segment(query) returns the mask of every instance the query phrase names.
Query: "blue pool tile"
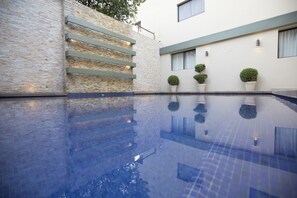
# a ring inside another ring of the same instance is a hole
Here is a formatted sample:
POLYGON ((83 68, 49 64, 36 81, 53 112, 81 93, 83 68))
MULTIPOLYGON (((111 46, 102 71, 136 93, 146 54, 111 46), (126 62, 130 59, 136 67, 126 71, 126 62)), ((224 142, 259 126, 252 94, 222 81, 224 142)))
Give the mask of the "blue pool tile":
POLYGON ((1 150, 0 177, 0 197, 74 197, 171 197, 226 197, 273 197, 276 193, 280 197, 297 197, 297 157, 285 155, 293 151, 295 144, 286 144, 294 137, 294 130, 285 127, 289 126, 296 128, 297 113, 287 107, 270 96, 256 97, 258 114, 254 119, 243 119, 239 113, 239 102, 244 100, 244 96, 207 96, 204 115, 206 123, 196 123, 193 110, 197 105, 197 96, 154 96, 114 97, 108 98, 94 94, 76 96, 75 100, 63 98, 58 103, 51 99, 35 100, 0 101, 0 146, 1 150), (260 134, 259 146, 254 148, 252 138, 254 131, 260 134), (167 107, 174 99, 180 108, 173 111, 167 107), (279 125, 288 131, 276 135, 275 130, 279 130, 279 125), (208 131, 208 137, 202 132, 206 127, 208 131), (80 96, 86 96, 83 100, 80 96))

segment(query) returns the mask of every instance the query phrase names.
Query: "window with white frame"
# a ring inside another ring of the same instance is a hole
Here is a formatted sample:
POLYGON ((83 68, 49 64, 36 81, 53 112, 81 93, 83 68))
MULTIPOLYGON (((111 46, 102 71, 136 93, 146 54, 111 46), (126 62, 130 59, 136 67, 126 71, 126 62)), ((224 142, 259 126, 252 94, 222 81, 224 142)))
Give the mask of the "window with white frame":
POLYGON ((172 71, 182 70, 185 69, 189 69, 194 68, 196 61, 196 51, 195 49, 193 50, 187 51, 171 55, 172 63, 172 71))
POLYGON ((296 56, 297 56, 297 28, 293 28, 295 29, 291 29, 282 31, 279 32, 279 36, 278 57, 281 58, 296 56))
POLYGON ((205 1, 203 0, 190 0, 183 2, 178 5, 178 21, 181 21, 186 19, 204 12, 205 8, 205 1))

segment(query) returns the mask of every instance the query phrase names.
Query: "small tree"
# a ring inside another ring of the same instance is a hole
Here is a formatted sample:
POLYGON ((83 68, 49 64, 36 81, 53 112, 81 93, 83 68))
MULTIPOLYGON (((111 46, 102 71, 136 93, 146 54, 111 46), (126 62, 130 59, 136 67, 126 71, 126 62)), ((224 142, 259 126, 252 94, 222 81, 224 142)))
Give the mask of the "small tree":
POLYGON ((202 74, 202 73, 205 69, 206 68, 205 64, 199 64, 195 66, 195 71, 199 73, 199 74, 194 75, 193 78, 200 84, 204 84, 206 79, 207 79, 208 75, 207 77, 207 74, 202 74))
POLYGON ((242 70, 240 74, 240 78, 242 81, 243 82, 248 82, 257 81, 258 72, 257 69, 253 68, 246 68, 242 70))
POLYGON ((168 77, 167 81, 170 85, 175 86, 179 85, 179 80, 178 76, 174 75, 172 75, 168 77))
POLYGON ((95 0, 76 0, 76 1, 97 11, 107 15, 116 19, 130 24, 135 17, 138 11, 138 6, 139 8, 140 4, 145 2, 145 0, 95 0))

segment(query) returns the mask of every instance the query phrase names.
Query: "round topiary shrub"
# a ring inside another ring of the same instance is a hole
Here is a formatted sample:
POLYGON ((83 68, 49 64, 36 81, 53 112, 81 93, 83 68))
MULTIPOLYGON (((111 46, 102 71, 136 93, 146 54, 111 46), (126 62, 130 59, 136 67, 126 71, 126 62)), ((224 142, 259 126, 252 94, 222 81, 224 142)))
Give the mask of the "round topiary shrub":
POLYGON ((252 119, 256 118, 257 114, 256 106, 254 105, 248 105, 245 104, 241 105, 239 112, 240 116, 243 118, 248 119, 252 119))
POLYGON ((246 68, 242 70, 240 74, 240 79, 244 82, 246 82, 257 81, 257 77, 258 73, 257 69, 253 68, 246 68))
POLYGON ((204 123, 205 121, 205 117, 203 115, 199 114, 198 113, 195 117, 195 122, 200 123, 204 123))
POLYGON ((197 64, 195 67, 195 71, 199 73, 200 73, 205 70, 205 64, 197 64))
POLYGON ((167 80, 170 85, 174 86, 175 85, 179 85, 179 80, 178 76, 174 75, 172 75, 168 77, 168 80, 167 80))
POLYGON ((179 108, 179 102, 170 102, 168 105, 168 109, 171 111, 177 111, 179 108))
POLYGON ((207 77, 208 77, 207 74, 198 74, 193 77, 199 84, 204 84, 207 77))

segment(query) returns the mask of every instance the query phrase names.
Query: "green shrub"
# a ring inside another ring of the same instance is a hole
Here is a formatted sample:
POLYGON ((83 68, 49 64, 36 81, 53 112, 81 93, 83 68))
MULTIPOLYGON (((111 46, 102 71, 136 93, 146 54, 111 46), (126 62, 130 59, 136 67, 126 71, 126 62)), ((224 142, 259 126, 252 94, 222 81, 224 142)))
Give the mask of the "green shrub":
POLYGON ((257 77, 258 73, 257 69, 251 68, 246 68, 242 70, 240 74, 240 79, 244 82, 246 82, 257 81, 257 77))
POLYGON ((167 80, 170 85, 179 85, 179 79, 176 75, 172 75, 168 77, 168 80, 167 80))
POLYGON ((199 73, 200 73, 205 70, 205 64, 197 64, 195 67, 195 71, 199 73))
POLYGON ((199 84, 204 84, 205 81, 208 76, 206 75, 208 74, 198 74, 193 77, 199 84))

